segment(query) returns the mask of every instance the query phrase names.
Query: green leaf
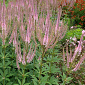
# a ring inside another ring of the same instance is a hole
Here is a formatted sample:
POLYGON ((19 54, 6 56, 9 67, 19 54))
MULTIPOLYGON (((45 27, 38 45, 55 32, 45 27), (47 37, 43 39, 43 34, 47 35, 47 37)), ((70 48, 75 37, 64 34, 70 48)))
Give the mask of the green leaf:
POLYGON ((17 78, 19 85, 21 85, 21 81, 17 78))
POLYGON ((66 82, 67 84, 71 82, 70 81, 74 78, 69 77, 67 79, 66 77, 66 82))
POLYGON ((2 46, 0 46, 0 54, 2 51, 2 46))
POLYGON ((26 83, 23 85, 30 85, 30 83, 26 83))
POLYGON ((2 63, 0 63, 0 67, 3 67, 2 63))
POLYGON ((0 68, 0 73, 3 77, 3 72, 0 68))
POLYGON ((60 57, 59 59, 58 56, 55 56, 54 58, 53 56, 53 62, 55 62, 59 63, 61 59, 62 60, 60 57))
POLYGON ((69 77, 65 80, 69 81, 73 79, 74 78, 69 77))
POLYGON ((50 85, 54 84, 59 85, 58 82, 59 82, 58 79, 53 76, 51 76, 49 82, 52 84, 50 85))
MULTIPOLYGON (((37 69, 38 72, 39 70, 39 63, 36 63, 35 66, 37 69)), ((36 69, 35 68, 35 70, 36 70, 36 69)))
POLYGON ((5 69, 5 77, 8 73, 8 69, 5 69))
POLYGON ((49 76, 47 75, 43 77, 43 75, 41 79, 42 82, 47 81, 47 80, 49 76))
POLYGON ((38 81, 36 77, 34 76, 36 75, 31 75, 33 79, 32 78, 34 85, 37 85, 37 81, 38 81))
POLYGON ((12 62, 7 62, 5 66, 8 67, 8 65, 12 62))
POLYGON ((10 53, 7 53, 5 56, 6 58, 9 57, 10 53))
POLYGON ((66 80, 66 76, 63 72, 62 80, 65 81, 66 80))
POLYGON ((22 72, 19 70, 18 70, 21 75, 22 75, 22 72))
POLYGON ((42 74, 44 74, 44 75, 49 72, 50 67, 45 63, 44 64, 42 68, 42 74))
POLYGON ((47 80, 49 76, 47 75, 43 77, 41 77, 41 81, 40 85, 44 85, 49 82, 47 80))
POLYGON ((13 83, 11 82, 9 82, 5 85, 13 85, 13 83))
POLYGON ((1 77, 0 75, 0 81, 4 80, 3 79, 2 75, 1 77))
POLYGON ((60 68, 57 68, 56 65, 52 65, 54 66, 51 66, 51 73, 55 73, 60 72, 60 68))
POLYGON ((30 76, 28 75, 29 73, 28 71, 25 75, 26 76, 30 76))
POLYGON ((14 75, 11 73, 9 74, 5 77, 9 77, 14 75))
POLYGON ((10 79, 8 78, 5 79, 8 81, 10 81, 10 79))
POLYGON ((0 83, 0 85, 2 85, 2 83, 0 83))
POLYGON ((25 77, 23 80, 23 85, 25 82, 25 77))

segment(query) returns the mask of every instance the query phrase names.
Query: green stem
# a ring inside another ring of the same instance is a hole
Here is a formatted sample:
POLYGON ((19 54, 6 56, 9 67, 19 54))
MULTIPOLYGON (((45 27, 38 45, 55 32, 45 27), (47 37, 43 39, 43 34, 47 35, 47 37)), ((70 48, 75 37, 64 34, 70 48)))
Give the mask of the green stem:
MULTIPOLYGON (((49 73, 50 71, 49 79, 51 76, 51 68, 53 64, 53 62, 50 62, 50 68, 49 73)), ((53 47, 52 59, 53 61, 54 53, 54 49, 53 47)))
MULTIPOLYGON (((37 41, 36 32, 36 19, 35 22, 35 42, 37 41)), ((34 58, 34 62, 33 60, 34 66, 35 69, 35 56, 34 58)), ((33 74, 34 76, 34 72, 35 72, 33 69, 33 74)), ((36 44, 37 43, 35 43, 35 44, 36 44)))
POLYGON ((42 55, 40 65, 40 70, 39 81, 39 85, 40 85, 40 82, 41 78, 40 80, 42 72, 43 58, 45 54, 45 49, 43 45, 42 47, 42 52, 43 50, 42 55))
POLYGON ((4 51, 3 62, 3 85, 5 85, 5 45, 4 47, 4 51))
POLYGON ((25 76, 25 66, 24 64, 24 69, 22 69, 23 71, 22 77, 22 81, 21 85, 25 85, 23 83, 25 76))

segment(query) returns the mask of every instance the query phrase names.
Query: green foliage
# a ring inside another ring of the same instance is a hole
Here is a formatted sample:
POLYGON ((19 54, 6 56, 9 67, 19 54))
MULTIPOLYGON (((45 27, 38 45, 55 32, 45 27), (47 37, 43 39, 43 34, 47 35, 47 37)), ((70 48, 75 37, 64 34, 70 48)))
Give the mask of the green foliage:
MULTIPOLYGON (((79 40, 80 40, 82 33, 82 29, 78 28, 79 29, 75 29, 69 30, 67 31, 65 37, 60 41, 62 42, 66 42, 66 39, 70 40, 70 38, 76 37, 78 41, 79 40)), ((79 26, 78 25, 78 27, 79 27, 79 26)))
POLYGON ((75 30, 71 30, 66 33, 66 37, 71 38, 69 37, 74 37, 74 36, 78 39, 80 39, 82 33, 82 29, 73 29, 75 30))
MULTIPOLYGON (((39 53, 40 49, 37 49, 36 53, 36 58, 34 58, 33 62, 30 63, 25 65, 20 64, 20 68, 21 66, 20 70, 17 69, 16 64, 16 59, 15 61, 16 56, 13 48, 11 44, 10 45, 6 44, 6 46, 2 46, 1 44, 2 49, 0 53, 0 62, 1 60, 0 65, 0 83, 4 85, 3 82, 4 81, 7 85, 11 84, 9 85, 39 85, 37 84, 44 85, 58 85, 60 84, 60 80, 64 79, 61 77, 62 73, 61 70, 62 66, 60 69, 59 64, 62 60, 62 58, 57 56, 56 54, 60 51, 56 50, 56 46, 54 49, 55 50, 50 49, 47 51, 43 58, 42 65, 42 70, 39 69, 41 69, 40 66, 41 60, 38 60, 39 55, 37 53, 39 53), (56 77, 57 74, 60 77, 56 77), (4 51, 5 49, 5 53, 4 55, 4 51), (40 73, 41 70, 41 75, 40 73), (40 82, 39 80, 40 77, 40 82)), ((41 48, 39 44, 38 48, 41 48)), ((41 56, 41 53, 40 54, 41 56)), ((62 82, 61 83, 62 85, 62 82)))

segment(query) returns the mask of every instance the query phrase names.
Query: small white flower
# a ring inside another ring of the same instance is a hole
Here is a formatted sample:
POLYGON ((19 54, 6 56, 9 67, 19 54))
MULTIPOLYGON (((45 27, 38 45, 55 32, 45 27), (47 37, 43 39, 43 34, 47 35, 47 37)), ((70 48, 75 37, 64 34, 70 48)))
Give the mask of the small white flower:
POLYGON ((79 45, 79 43, 81 41, 77 41, 79 45))
POLYGON ((72 39, 72 37, 69 38, 72 39))
POLYGON ((70 28, 73 29, 73 26, 70 28))
POLYGON ((75 37, 71 39, 74 41, 76 41, 77 40, 75 36, 73 36, 75 37))

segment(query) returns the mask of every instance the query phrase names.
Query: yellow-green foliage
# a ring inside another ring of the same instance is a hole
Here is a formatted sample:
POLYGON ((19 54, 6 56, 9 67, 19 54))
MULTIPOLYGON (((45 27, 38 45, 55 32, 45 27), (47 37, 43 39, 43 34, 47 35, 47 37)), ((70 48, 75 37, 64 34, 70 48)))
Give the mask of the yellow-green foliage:
POLYGON ((81 39, 80 38, 82 34, 82 29, 78 28, 79 29, 74 29, 67 31, 66 35, 65 36, 62 40, 63 41, 67 40, 65 39, 70 39, 71 36, 73 39, 74 35, 77 39, 81 39))

